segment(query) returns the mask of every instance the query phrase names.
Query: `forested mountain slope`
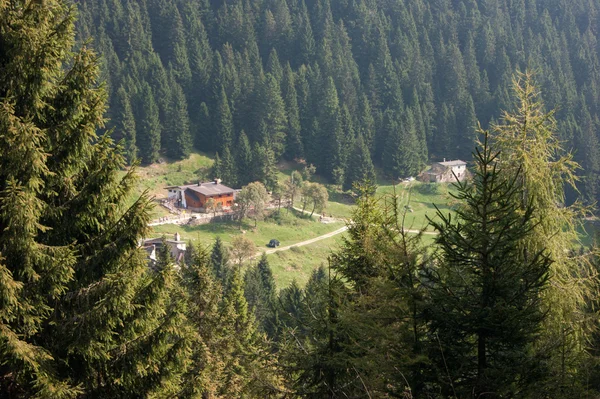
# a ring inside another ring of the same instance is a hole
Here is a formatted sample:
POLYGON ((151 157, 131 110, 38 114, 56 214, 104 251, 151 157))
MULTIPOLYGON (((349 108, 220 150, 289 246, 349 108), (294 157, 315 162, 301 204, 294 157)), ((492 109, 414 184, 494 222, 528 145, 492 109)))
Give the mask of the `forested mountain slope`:
POLYGON ((185 157, 193 147, 203 151, 218 152, 222 166, 221 175, 232 184, 264 179, 265 170, 280 158, 303 158, 316 165, 319 173, 340 182, 356 173, 347 170, 347 159, 368 149, 372 160, 393 178, 417 174, 430 159, 470 158, 477 120, 485 127, 510 105, 510 80, 516 70, 534 69, 547 108, 557 108, 560 136, 582 167, 580 188, 586 201, 600 200, 600 154, 598 128, 600 112, 598 42, 598 0, 200 0, 79 0, 79 39, 93 38, 94 45, 103 55, 105 79, 110 93, 110 114, 116 137, 125 139, 128 156, 151 164, 163 154, 175 158, 185 157))

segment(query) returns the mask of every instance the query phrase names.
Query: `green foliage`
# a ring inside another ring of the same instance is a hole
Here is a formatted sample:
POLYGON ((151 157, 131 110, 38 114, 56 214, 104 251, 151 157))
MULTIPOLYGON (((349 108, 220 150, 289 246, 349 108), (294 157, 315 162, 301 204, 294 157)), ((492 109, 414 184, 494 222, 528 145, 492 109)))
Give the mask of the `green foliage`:
POLYGON ((521 243, 532 235, 536 226, 535 209, 531 204, 521 211, 519 200, 521 194, 519 185, 520 169, 513 175, 502 175, 498 167, 498 154, 491 152, 486 132, 482 148, 477 150, 472 183, 458 183, 458 192, 455 196, 461 204, 456 211, 456 218, 451 218, 438 210, 439 221, 429 220, 439 233, 435 240, 439 247, 437 261, 427 272, 427 283, 431 291, 431 304, 427 312, 433 333, 444 351, 444 360, 439 356, 440 381, 444 385, 445 373, 449 373, 451 386, 443 389, 449 396, 453 391, 459 396, 489 394, 499 397, 510 396, 537 386, 535 379, 542 375, 541 359, 532 355, 531 347, 539 338, 539 332, 547 312, 543 304, 542 293, 549 284, 549 268, 552 261, 544 247, 535 252, 523 253, 521 243))
POLYGON ((172 98, 166 116, 167 122, 164 131, 165 139, 168 143, 168 154, 175 159, 184 159, 189 156, 192 148, 192 139, 190 131, 190 126, 187 105, 183 90, 172 78, 171 80, 172 98))
POLYGON ((363 135, 359 135, 354 145, 354 149, 350 155, 347 165, 344 182, 342 188, 346 191, 352 188, 355 183, 366 182, 366 181, 375 182, 376 178, 374 167, 372 163, 369 151, 363 139, 363 135))
POLYGON ((136 117, 140 122, 135 124, 137 128, 136 137, 136 142, 140 152, 140 156, 143 162, 149 164, 158 161, 161 140, 162 130, 159 118, 159 110, 153 98, 152 90, 148 84, 144 83, 137 96, 136 117))
POLYGON ((124 173, 125 159, 108 136, 98 137, 95 130, 103 126, 106 94, 99 82, 99 69, 96 55, 85 46, 73 53, 74 36, 73 7, 61 1, 47 1, 25 5, 20 2, 0 2, 2 42, 0 92, 5 93, 0 106, 1 145, 0 224, 1 279, 0 344, 0 397, 68 398, 86 396, 94 397, 171 396, 177 392, 190 350, 183 301, 174 284, 175 271, 165 256, 152 271, 138 247, 140 239, 146 235, 151 205, 145 194, 128 207, 127 200, 135 184, 134 169, 124 173))
MULTIPOLYGON (((182 108, 170 76, 183 90, 195 147, 204 151, 217 151, 222 155, 226 145, 235 153, 236 133, 245 128, 251 149, 256 142, 272 150, 275 158, 304 159, 318 166, 321 174, 330 179, 346 168, 354 139, 361 133, 374 163, 395 177, 417 175, 427 161, 470 157, 478 119, 484 128, 510 105, 510 77, 518 66, 529 65, 539 70, 540 87, 550 108, 560 108, 557 117, 565 147, 574 149, 575 158, 585 169, 578 172, 581 194, 589 204, 600 199, 596 185, 600 173, 595 161, 600 140, 595 126, 599 117, 598 78, 591 67, 599 62, 595 46, 597 34, 591 27, 597 6, 586 0, 556 0, 556 4, 535 0, 530 4, 509 1, 493 7, 485 0, 445 2, 424 6, 417 0, 402 0, 398 2, 264 2, 183 0, 173 3, 158 1, 135 3, 112 0, 108 3, 78 2, 81 18, 77 27, 82 42, 92 37, 105 58, 103 78, 107 83, 112 118, 116 125, 119 116, 128 113, 118 90, 124 86, 132 103, 137 145, 145 163, 155 162, 159 153, 177 154, 182 146, 164 134, 158 145, 158 131, 172 129, 169 109, 182 108), (150 109, 148 95, 158 108, 158 122, 150 109), (391 111, 393 121, 383 117, 391 111)), ((570 204, 580 195, 573 189, 566 193, 570 204)))
POLYGON ((244 291, 246 299, 253 313, 259 329, 264 332, 270 337, 275 337, 276 319, 276 305, 277 291, 274 278, 265 253, 264 252, 256 266, 247 269, 244 278, 244 291))
POLYGON ((252 171, 253 165, 253 156, 249 142, 247 137, 243 129, 240 134, 238 139, 238 143, 236 151, 236 161, 238 169, 238 182, 241 187, 253 181, 253 175, 252 171))
POLYGON ((228 252, 223 243, 221 239, 217 236, 211 252, 210 259, 210 265, 215 277, 222 285, 226 286, 227 282, 229 278, 230 272, 228 261, 228 252))
POLYGON ((544 325, 543 336, 536 349, 547 358, 547 366, 551 371, 551 375, 544 383, 544 389, 567 397, 576 395, 582 381, 577 381, 577 372, 573 365, 585 362, 584 342, 590 330, 585 317, 586 298, 591 297, 595 283, 590 273, 591 265, 588 257, 576 255, 573 250, 573 244, 579 242, 578 228, 586 214, 586 209, 577 205, 565 206, 565 185, 572 187, 575 183, 577 166, 570 153, 565 153, 556 132, 556 122, 553 112, 545 112, 531 73, 526 72, 515 77, 513 84, 515 99, 514 111, 504 113, 500 123, 493 125, 493 141, 502 152, 500 162, 508 179, 517 168, 521 171, 517 184, 521 194, 515 200, 523 212, 530 207, 534 208, 532 217, 536 224, 532 234, 521 241, 522 249, 529 254, 534 254, 545 248, 553 261, 550 267, 551 284, 544 294, 544 303, 548 310, 548 316, 544 325))

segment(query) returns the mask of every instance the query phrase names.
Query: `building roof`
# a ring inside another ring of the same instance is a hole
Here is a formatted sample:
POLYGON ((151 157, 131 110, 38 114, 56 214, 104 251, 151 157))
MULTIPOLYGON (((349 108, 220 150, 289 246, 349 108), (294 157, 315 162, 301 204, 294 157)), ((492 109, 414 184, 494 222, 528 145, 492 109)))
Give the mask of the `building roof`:
MULTIPOLYGON (((143 242, 143 246, 148 246, 153 245, 158 246, 162 245, 162 242, 163 238, 161 237, 157 237, 159 238, 145 239, 143 242)), ((186 244, 186 241, 181 240, 165 239, 166 243, 175 244, 186 244)))
POLYGON ((204 182, 195 184, 176 186, 172 186, 166 187, 167 190, 172 189, 179 189, 184 191, 188 189, 197 193, 202 194, 208 197, 225 194, 234 194, 235 190, 222 184, 219 182, 212 181, 214 182, 204 182))
POLYGON ((464 161, 460 160, 452 160, 454 161, 450 161, 438 162, 438 164, 449 167, 465 165, 468 164, 464 161))
POLYGON ((235 190, 222 184, 214 182, 208 183, 201 183, 197 185, 187 186, 186 188, 190 190, 204 195, 208 197, 217 195, 226 194, 233 194, 235 190))

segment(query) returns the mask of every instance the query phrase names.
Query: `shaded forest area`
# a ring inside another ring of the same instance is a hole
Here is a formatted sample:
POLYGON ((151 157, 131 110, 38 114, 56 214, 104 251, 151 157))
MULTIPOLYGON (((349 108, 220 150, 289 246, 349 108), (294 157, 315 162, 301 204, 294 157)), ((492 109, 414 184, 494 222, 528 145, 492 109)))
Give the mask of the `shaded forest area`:
MULTIPOLYGON (((139 241, 148 234, 152 203, 146 192, 130 203, 138 178, 135 167, 123 172, 132 153, 114 143, 110 136, 97 134, 104 126, 108 93, 101 84, 103 73, 96 53, 87 46, 76 46, 75 5, 59 0, 0 0, 0 397, 9 399, 142 398, 466 398, 562 398, 597 397, 600 390, 600 336, 598 326, 600 252, 582 245, 578 234, 586 208, 565 205, 565 187, 573 184, 578 168, 564 149, 555 115, 547 110, 530 73, 513 75, 508 111, 473 139, 473 179, 455 185, 453 215, 443 208, 427 220, 436 231, 435 245, 424 247, 421 234, 409 234, 402 228, 407 209, 394 192, 378 196, 369 182, 353 186, 358 195, 340 248, 329 256, 326 267, 317 268, 303 289, 296 282, 277 288, 266 256, 246 262, 217 238, 211 247, 192 246, 177 267, 164 242, 155 262, 149 263, 139 241)), ((350 112, 331 76, 324 88, 326 106, 317 108, 315 134, 353 131, 340 126, 350 112)), ((271 131, 274 103, 252 108, 265 113, 258 119, 260 142, 248 128, 249 141, 272 161, 288 153, 290 135, 271 131)), ((190 106, 173 67, 167 74, 173 94, 165 115, 172 116, 190 106)), ((223 155, 220 167, 224 168, 234 136, 214 136, 223 155)), ((147 81, 144 96, 159 128, 160 112, 147 81)), ((154 132, 185 132, 186 119, 175 119, 154 132)), ((231 112, 241 103, 230 102, 224 85, 218 84, 222 108, 231 112)), ((323 167, 340 176, 337 153, 327 153, 323 167)), ((169 143, 186 143, 188 135, 159 135, 169 143)), ((276 75, 267 72, 261 87, 277 87, 276 75)), ((369 138, 358 131, 355 148, 368 148, 369 138)), ((391 132, 405 132, 412 111, 403 110, 406 120, 391 132)), ((403 160, 399 155, 387 158, 394 147, 385 144, 381 159, 403 160)), ((237 126, 232 115, 230 122, 217 118, 214 127, 237 126)), ((384 126, 397 114, 389 109, 382 113, 384 126)), ((381 89, 403 87, 383 78, 381 89)), ((390 97, 399 104, 405 97, 398 92, 390 97)), ((128 91, 119 87, 119 99, 127 98, 128 91)), ((274 55, 268 67, 277 72, 274 55)), ((254 185, 266 198, 265 188, 254 185)), ((375 129, 373 151, 378 149, 375 129)))
POLYGON ((557 108, 560 138, 581 165, 579 189, 588 203, 600 199, 600 153, 598 131, 600 110, 598 42, 598 3, 592 0, 330 0, 143 0, 79 0, 78 34, 81 39, 93 38, 93 45, 103 56, 103 74, 109 90, 110 116, 116 139, 124 138, 129 159, 137 157, 149 164, 161 157, 184 158, 193 148, 210 153, 217 152, 226 167, 222 177, 232 185, 265 179, 263 169, 282 158, 303 159, 316 165, 319 173, 340 184, 356 175, 347 165, 353 151, 362 154, 366 145, 373 162, 394 178, 418 175, 428 160, 470 158, 478 120, 484 128, 499 117, 500 110, 510 108, 510 78, 517 70, 534 69, 548 109, 557 108))

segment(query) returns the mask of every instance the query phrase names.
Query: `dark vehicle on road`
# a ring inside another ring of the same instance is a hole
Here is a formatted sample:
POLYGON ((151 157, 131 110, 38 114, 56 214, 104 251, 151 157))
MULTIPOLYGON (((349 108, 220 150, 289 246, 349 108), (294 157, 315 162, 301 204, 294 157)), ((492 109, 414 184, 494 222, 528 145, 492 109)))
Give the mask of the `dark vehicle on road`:
POLYGON ((267 246, 271 248, 275 248, 279 246, 280 244, 280 242, 279 241, 275 239, 271 239, 267 246))

